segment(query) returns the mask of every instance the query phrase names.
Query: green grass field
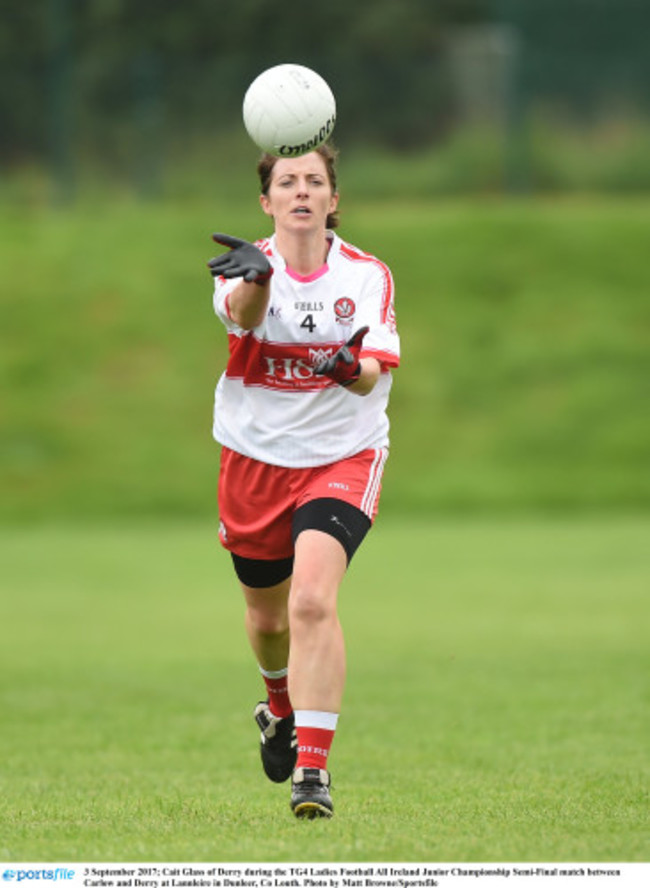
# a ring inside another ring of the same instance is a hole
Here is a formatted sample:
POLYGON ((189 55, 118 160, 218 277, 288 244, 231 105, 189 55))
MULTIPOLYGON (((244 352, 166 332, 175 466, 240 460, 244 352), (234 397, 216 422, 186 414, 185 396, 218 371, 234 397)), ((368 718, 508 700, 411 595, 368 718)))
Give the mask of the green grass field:
POLYGON ((227 557, 214 541, 214 529, 203 522, 4 528, 0 539, 2 571, 0 673, 0 859, 6 861, 646 861, 650 859, 649 780, 648 520, 639 518, 396 521, 386 512, 357 557, 342 589, 341 610, 349 648, 349 675, 344 709, 331 757, 337 814, 331 822, 295 822, 289 813, 287 788, 270 784, 261 776, 251 711, 262 687, 244 638, 241 604, 227 557))
POLYGON ((213 229, 250 237, 266 233, 251 170, 220 153, 221 165, 194 195, 147 202, 94 185, 69 206, 50 207, 38 189, 7 198, 0 208, 1 311, 0 500, 0 860, 393 861, 646 861, 650 859, 649 772, 648 522, 650 425, 647 408, 650 201, 642 198, 437 198, 420 191, 424 166, 341 167, 343 237, 382 257, 394 269, 403 357, 391 398, 392 445, 379 525, 364 546, 344 586, 341 608, 349 646, 349 677, 345 706, 331 759, 337 815, 331 823, 296 823, 289 814, 287 792, 262 778, 251 714, 261 683, 244 638, 242 602, 214 532, 217 449, 210 435, 213 386, 226 361, 226 335, 212 313, 208 260, 213 229))

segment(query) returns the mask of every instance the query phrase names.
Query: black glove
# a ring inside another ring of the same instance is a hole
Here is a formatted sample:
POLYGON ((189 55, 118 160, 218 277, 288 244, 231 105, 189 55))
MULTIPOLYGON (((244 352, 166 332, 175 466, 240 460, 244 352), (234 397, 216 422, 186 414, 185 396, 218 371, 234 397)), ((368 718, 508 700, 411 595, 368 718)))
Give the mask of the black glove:
POLYGON ((346 387, 358 380, 361 372, 361 367, 359 357, 364 337, 369 332, 369 327, 365 326, 356 331, 350 339, 330 357, 316 365, 313 370, 314 374, 328 376, 339 384, 346 387))
POLYGON ((212 259, 207 263, 213 277, 222 276, 226 278, 243 277, 246 282, 252 282, 262 284, 269 280, 273 273, 273 268, 264 254, 253 244, 241 239, 226 234, 214 233, 211 238, 217 243, 230 247, 230 251, 212 259))

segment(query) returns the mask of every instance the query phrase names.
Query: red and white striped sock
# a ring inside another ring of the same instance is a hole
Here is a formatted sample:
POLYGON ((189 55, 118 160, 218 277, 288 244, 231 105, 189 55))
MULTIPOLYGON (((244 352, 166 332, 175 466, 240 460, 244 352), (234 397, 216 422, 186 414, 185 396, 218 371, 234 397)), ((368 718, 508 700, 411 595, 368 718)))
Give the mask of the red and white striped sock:
POLYGON ((259 666, 266 688, 269 701, 269 708, 272 714, 279 718, 284 718, 290 715, 293 711, 288 692, 288 668, 274 671, 266 670, 259 666))
POLYGON ((337 725, 338 719, 338 713, 309 710, 296 710, 295 712, 298 753, 296 768, 305 767, 327 769, 327 761, 337 725))

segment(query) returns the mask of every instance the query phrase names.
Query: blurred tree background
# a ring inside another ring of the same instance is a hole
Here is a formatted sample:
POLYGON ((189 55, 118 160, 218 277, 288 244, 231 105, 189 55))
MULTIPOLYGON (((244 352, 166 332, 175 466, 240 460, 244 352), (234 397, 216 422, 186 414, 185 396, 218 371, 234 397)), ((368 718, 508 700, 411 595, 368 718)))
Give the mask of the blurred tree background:
MULTIPOLYGON (((547 130, 549 140, 561 130, 607 130, 619 153, 648 138, 644 125, 650 101, 650 55, 647 51, 650 8, 645 0, 434 0, 360 0, 351 6, 346 0, 317 4, 288 0, 280 6, 261 0, 239 0, 236 7, 221 0, 189 0, 185 3, 117 0, 4 0, 0 29, 0 127, 0 160, 5 171, 26 164, 49 164, 65 181, 85 166, 122 176, 136 176, 145 188, 227 133, 240 134, 241 99, 248 83, 264 68, 289 59, 313 67, 329 81, 337 97, 340 124, 336 138, 341 147, 362 146, 409 153, 445 144, 470 126, 503 133, 510 187, 568 185, 571 181, 555 181, 540 159, 526 156, 532 126, 547 130)), ((617 184, 634 188, 650 186, 649 171, 638 162, 617 184)))
POLYGON ((644 0, 336 0, 324 4, 252 1, 3 0, 0 22, 0 261, 3 271, 0 359, 3 387, 0 421, 1 518, 10 519, 137 514, 212 515, 216 449, 210 438, 211 389, 226 359, 224 338, 210 307, 209 233, 216 228, 251 237, 261 234, 253 169, 257 153, 242 131, 241 103, 247 84, 265 68, 288 60, 321 72, 337 96, 344 237, 389 261, 396 278, 404 363, 395 377, 392 416, 394 444, 384 502, 395 510, 648 508, 650 485, 646 464, 650 433, 646 417, 648 261, 644 260, 650 221, 650 53, 650 5, 644 0))

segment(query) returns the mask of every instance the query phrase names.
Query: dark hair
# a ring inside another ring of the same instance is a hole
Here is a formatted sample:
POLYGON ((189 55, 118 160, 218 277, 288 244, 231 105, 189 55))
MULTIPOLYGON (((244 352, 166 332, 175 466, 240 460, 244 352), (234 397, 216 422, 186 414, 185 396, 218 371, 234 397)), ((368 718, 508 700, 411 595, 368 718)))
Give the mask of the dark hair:
MULTIPOLYGON (((324 159, 328 177, 333 193, 337 192, 337 181, 336 164, 338 157, 338 152, 331 143, 326 143, 313 150, 324 159)), ((262 194, 267 195, 270 187, 273 170, 279 158, 265 152, 258 161, 257 170, 262 194)), ((339 215, 337 211, 327 215, 326 228, 335 229, 339 223, 339 215)))

